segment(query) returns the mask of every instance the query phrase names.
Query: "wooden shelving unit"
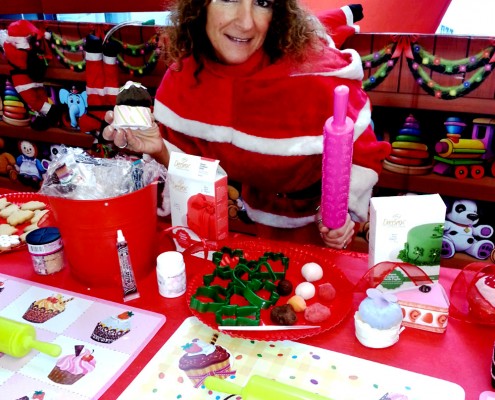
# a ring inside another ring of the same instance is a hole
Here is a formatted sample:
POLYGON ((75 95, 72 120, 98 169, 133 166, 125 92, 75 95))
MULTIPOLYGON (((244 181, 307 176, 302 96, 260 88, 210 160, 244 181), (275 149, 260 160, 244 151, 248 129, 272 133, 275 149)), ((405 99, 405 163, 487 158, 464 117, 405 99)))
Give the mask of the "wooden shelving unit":
POLYGON ((432 173, 425 175, 409 175, 396 173, 383 170, 377 183, 377 187, 413 192, 426 193, 438 193, 445 196, 460 198, 469 198, 474 200, 495 202, 495 178, 486 176, 480 179, 476 179, 468 178, 461 180, 432 173))
POLYGON ((51 128, 45 131, 37 131, 28 126, 24 127, 19 127, 7 124, 4 121, 0 121, 0 137, 6 137, 16 139, 23 139, 35 142, 57 143, 56 144, 62 143, 68 146, 86 148, 90 148, 95 138, 89 134, 74 132, 57 128, 51 128))

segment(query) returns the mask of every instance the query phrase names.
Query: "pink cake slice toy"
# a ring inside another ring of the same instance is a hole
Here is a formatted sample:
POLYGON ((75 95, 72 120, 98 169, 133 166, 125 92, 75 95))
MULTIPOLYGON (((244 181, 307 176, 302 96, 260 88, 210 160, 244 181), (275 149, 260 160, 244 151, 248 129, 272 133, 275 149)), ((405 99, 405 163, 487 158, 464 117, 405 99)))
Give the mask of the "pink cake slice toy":
POLYGON ((444 333, 447 327, 450 301, 443 287, 438 283, 431 284, 426 284, 402 290, 394 291, 393 294, 397 297, 399 305, 401 306, 403 314, 403 320, 402 324, 405 326, 438 333, 444 333))

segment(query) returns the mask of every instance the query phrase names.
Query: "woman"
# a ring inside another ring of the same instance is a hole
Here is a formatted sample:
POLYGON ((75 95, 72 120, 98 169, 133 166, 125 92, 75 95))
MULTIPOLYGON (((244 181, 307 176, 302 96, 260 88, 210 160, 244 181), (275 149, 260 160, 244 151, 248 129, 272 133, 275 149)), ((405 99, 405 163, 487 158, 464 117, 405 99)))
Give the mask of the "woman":
MULTIPOLYGON (((171 66, 167 71, 156 94, 154 113, 166 142, 161 141, 157 126, 145 132, 107 128, 103 135, 118 146, 149 154, 167 166, 170 150, 177 150, 219 160, 231 179, 242 183, 242 196, 251 219, 255 221, 261 236, 281 239, 323 243, 332 248, 345 248, 354 235, 354 220, 364 220, 367 216, 369 199, 383 160, 390 151, 389 144, 377 141, 370 125, 371 110, 368 98, 361 89, 362 69, 359 55, 353 50, 337 50, 319 22, 298 5, 297 0, 206 0, 202 3, 194 0, 179 0, 172 14, 173 26, 167 32, 167 55, 171 66), (354 149, 348 218, 342 228, 331 230, 321 224, 317 208, 320 204, 322 136, 322 127, 333 111, 333 94, 335 87, 342 84, 350 88, 348 114, 355 122, 354 149)), ((334 11, 344 18, 351 13, 347 9, 334 11)))

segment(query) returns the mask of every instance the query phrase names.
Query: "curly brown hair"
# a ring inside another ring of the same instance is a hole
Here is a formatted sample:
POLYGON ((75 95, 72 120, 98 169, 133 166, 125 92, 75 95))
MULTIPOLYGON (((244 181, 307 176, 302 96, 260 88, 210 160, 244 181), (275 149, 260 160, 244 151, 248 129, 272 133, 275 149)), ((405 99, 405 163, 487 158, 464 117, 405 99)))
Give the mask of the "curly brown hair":
MULTIPOLYGON (((207 7, 213 0, 177 0, 171 11, 170 18, 172 25, 165 28, 163 32, 164 42, 164 55, 167 65, 174 63, 180 69, 181 62, 184 58, 192 55, 201 67, 201 57, 205 56, 215 60, 214 50, 206 33, 206 19, 207 7)), ((273 14, 263 47, 271 62, 275 62, 282 57, 288 55, 298 59, 303 58, 307 45, 313 45, 317 43, 315 32, 318 28, 314 25, 315 20, 310 13, 299 5, 298 0, 275 0, 273 6, 273 14)))

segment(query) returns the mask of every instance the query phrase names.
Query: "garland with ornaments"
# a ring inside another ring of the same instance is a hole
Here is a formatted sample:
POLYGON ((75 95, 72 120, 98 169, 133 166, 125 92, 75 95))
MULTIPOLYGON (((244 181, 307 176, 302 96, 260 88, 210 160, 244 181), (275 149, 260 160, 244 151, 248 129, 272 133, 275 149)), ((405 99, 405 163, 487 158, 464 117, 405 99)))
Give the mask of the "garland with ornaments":
POLYGON ((450 100, 464 96, 479 87, 491 73, 495 67, 495 45, 486 48, 474 55, 456 60, 447 59, 430 53, 417 43, 417 37, 408 35, 398 35, 393 37, 394 42, 371 54, 361 57, 363 69, 370 71, 373 67, 377 69, 368 79, 364 80, 362 86, 364 90, 369 91, 375 88, 388 77, 402 55, 405 55, 409 69, 417 84, 428 94, 440 99, 450 100), (459 85, 443 86, 433 80, 429 74, 429 70, 444 75, 456 75, 463 74, 463 80, 459 85), (466 73, 472 73, 471 77, 466 77, 466 73))
MULTIPOLYGON (((132 76, 141 76, 149 74, 155 67, 159 61, 158 35, 154 34, 148 39, 142 43, 135 44, 126 42, 110 36, 108 40, 114 41, 119 47, 120 51, 117 57, 119 67, 126 73, 132 76), (138 57, 142 58, 142 63, 136 63, 135 60, 138 57)), ((85 71, 86 63, 84 56, 85 38, 74 40, 70 40, 54 32, 50 32, 49 40, 50 48, 54 56, 64 67, 76 72, 81 72, 85 71)))

